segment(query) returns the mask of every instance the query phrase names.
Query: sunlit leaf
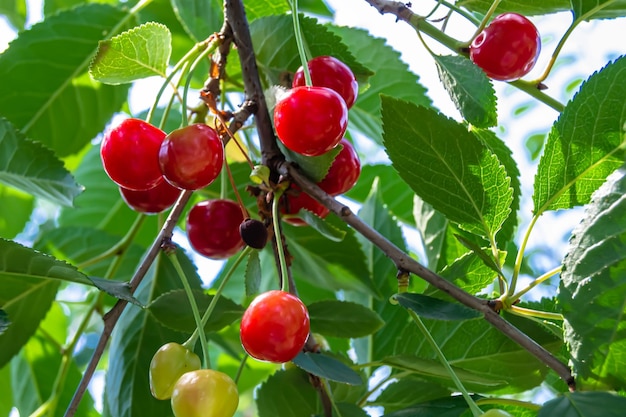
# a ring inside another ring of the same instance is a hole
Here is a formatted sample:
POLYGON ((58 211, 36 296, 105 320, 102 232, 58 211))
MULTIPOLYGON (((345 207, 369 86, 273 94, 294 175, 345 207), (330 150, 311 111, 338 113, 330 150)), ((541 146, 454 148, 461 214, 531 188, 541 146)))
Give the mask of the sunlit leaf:
POLYGON ((94 79, 107 84, 118 84, 129 83, 139 79, 157 75, 165 77, 165 75, 171 52, 171 34, 168 28, 164 25, 152 22, 134 28, 112 38, 100 42, 96 54, 89 68, 89 73, 94 79))
MULTIPOLYGON (((499 4, 496 10, 496 14, 507 12, 515 12, 527 15, 535 15, 569 11, 571 7, 570 0, 548 0, 544 1, 538 0, 502 0, 499 4)), ((494 2, 490 0, 460 0, 457 4, 470 10, 484 15, 494 2)))
POLYGON ((543 155, 540 161, 535 179, 533 199, 535 215, 546 211, 570 208, 587 203, 593 193, 605 180, 608 175, 624 163, 624 129, 626 106, 626 85, 622 82, 626 69, 626 58, 622 57, 611 63, 592 75, 581 87, 579 91, 569 103, 550 131, 543 155))
POLYGON ((575 18, 587 21, 594 19, 600 19, 622 17, 626 15, 626 1, 620 0, 572 0, 572 10, 575 18))
POLYGON ((34 207, 34 197, 11 187, 0 185, 0 199, 2 203, 0 206, 0 237, 8 239, 12 239, 22 231, 30 218, 34 207))
POLYGON ((219 31, 223 23, 223 1, 217 0, 172 0, 172 4, 175 14, 187 33, 197 42, 201 41, 209 37, 213 33, 219 31))

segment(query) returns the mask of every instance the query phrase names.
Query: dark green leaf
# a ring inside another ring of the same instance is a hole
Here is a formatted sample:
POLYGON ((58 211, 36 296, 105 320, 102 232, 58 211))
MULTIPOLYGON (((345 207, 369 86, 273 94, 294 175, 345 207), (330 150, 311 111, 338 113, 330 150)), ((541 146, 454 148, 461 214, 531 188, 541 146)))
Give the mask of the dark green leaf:
POLYGON ((314 182, 320 182, 327 174, 330 167, 334 160, 344 146, 340 145, 322 155, 314 157, 305 156, 292 151, 288 149, 279 141, 277 143, 287 160, 298 165, 301 170, 314 182))
MULTIPOLYGON (((295 72, 301 64, 294 35, 292 17, 286 14, 278 16, 270 16, 257 19, 250 24, 250 29, 259 68, 265 78, 268 85, 283 84, 288 85, 285 81, 285 72, 295 72)), ((301 16, 300 23, 311 57, 323 55, 330 55, 340 60, 350 67, 357 78, 363 79, 373 74, 370 70, 359 63, 352 54, 351 50, 342 41, 340 37, 332 33, 328 27, 321 25, 313 18, 301 16)))
MULTIPOLYGON (((468 409, 467 401, 460 395, 455 395, 455 396, 439 399, 415 405, 405 409, 386 414, 382 417, 413 417, 417 416, 424 417, 461 417, 468 409)), ((475 401, 479 399, 479 396, 474 395, 472 397, 475 401)))
POLYGON ((95 277, 88 278, 93 282, 94 286, 101 290, 118 299, 124 300, 136 305, 140 307, 144 306, 134 297, 130 291, 130 287, 127 282, 114 281, 95 277))
POLYGON ((380 164, 372 165, 367 164, 362 166, 362 170, 356 185, 349 191, 344 196, 362 203, 366 200, 371 191, 373 182, 377 179, 379 191, 382 199, 387 205, 390 212, 402 222, 410 225, 414 224, 413 213, 413 192, 400 177, 395 169, 390 165, 384 165, 380 164))
POLYGON ((0 199, 2 203, 0 206, 0 237, 8 239, 14 238, 22 231, 29 220, 34 207, 34 198, 30 195, 10 187, 4 186, 0 184, 0 199))
POLYGON ((477 311, 458 303, 449 302, 436 298, 414 293, 402 293, 394 295, 394 299, 402 306, 413 311, 422 317, 438 320, 466 320, 481 317, 481 313, 477 311))
POLYGON ((335 405, 336 409, 338 410, 336 415, 343 417, 370 417, 370 415, 363 409, 352 403, 337 402, 335 405))
MULTIPOLYGON (((527 15, 539 15, 566 11, 570 10, 571 4, 569 0, 503 0, 497 7, 495 15, 506 12, 515 12, 527 15)), ((484 15, 491 6, 493 2, 490 0, 462 0, 456 3, 466 8, 484 15)))
POLYGON ((608 175, 624 163, 624 115, 626 111, 626 84, 622 82, 626 69, 626 57, 621 57, 594 74, 581 86, 580 90, 569 103, 550 131, 547 143, 536 174, 533 194, 534 212, 537 216, 545 211, 570 208, 587 203, 593 193, 605 180, 608 175))
POLYGON ((259 388, 256 395, 259 417, 300 417, 314 415, 317 410, 318 399, 317 392, 310 383, 306 373, 297 368, 278 371, 268 378, 259 388))
POLYGON ((167 26, 154 22, 150 22, 124 32, 112 38, 99 42, 98 49, 94 58, 90 65, 89 70, 91 77, 98 81, 108 84, 120 84, 129 83, 136 80, 152 76, 159 76, 166 77, 167 66, 171 53, 171 34, 167 26))
POLYGON ((459 55, 449 55, 445 56, 433 55, 440 79, 460 113, 469 123, 478 127, 491 127, 497 125, 496 100, 495 92, 491 83, 483 71, 466 57, 459 55))
POLYGON ((10 326, 11 322, 8 315, 4 310, 0 309, 0 335, 5 332, 8 328, 10 326))
POLYGON ((260 286, 262 277, 262 272, 260 260, 258 251, 251 251, 248 257, 245 274, 245 282, 246 296, 251 296, 256 295, 259 291, 260 286))
POLYGON ((92 81, 86 73, 89 62, 96 50, 98 41, 113 34, 113 30, 122 27, 130 18, 126 11, 106 4, 86 4, 56 14, 24 31, 0 57, 0 113, 9 120, 31 139, 39 141, 53 150, 60 156, 65 156, 79 151, 100 132, 126 99, 128 86, 105 86, 92 81))
POLYGON ((626 294, 626 169, 622 168, 609 177, 606 183, 593 195, 591 203, 587 207, 583 221, 573 232, 564 262, 558 299, 564 316, 565 339, 569 347, 575 372, 581 377, 589 380, 585 383, 616 390, 626 388, 626 377, 622 371, 622 365, 626 359, 625 341, 626 323, 623 318, 626 311, 624 301, 626 294))
MULTIPOLYGON (((148 306, 147 310, 162 324, 174 330, 190 334, 196 329, 196 325, 188 298, 184 290, 173 290, 159 296, 148 306)), ((220 297, 217 302, 213 311, 205 326, 205 332, 217 331, 239 319, 243 313, 244 308, 225 297, 220 297)), ((199 290, 192 291, 201 315, 207 310, 214 296, 205 293, 199 290)))
MULTIPOLYGON (((51 341, 50 334, 54 332, 48 325, 61 326, 65 329, 69 324, 59 305, 54 305, 48 314, 54 317, 54 323, 50 323, 48 316, 42 324, 42 328, 47 333, 37 332, 23 348, 18 356, 11 361, 11 371, 14 390, 14 404, 22 415, 30 415, 50 397, 56 380, 58 371, 62 364, 66 366, 64 384, 59 392, 58 402, 54 412, 48 415, 58 417, 63 416, 72 398, 74 389, 79 383, 82 375, 73 357, 63 358, 56 341, 51 341)), ((88 417, 94 417, 100 415, 94 408, 92 396, 87 394, 81 402, 76 415, 88 417)))
POLYGON ((212 33, 219 31, 223 23, 223 2, 219 0, 171 0, 174 11, 180 22, 189 35, 197 42, 204 40, 209 37, 212 33))
POLYGON ((626 16, 626 1, 622 0, 572 0, 572 11, 576 20, 582 20, 586 21, 594 19, 616 18, 626 16))
POLYGON ((336 228, 324 220, 308 210, 304 209, 299 212, 299 216, 310 226, 322 235, 328 239, 337 242, 341 242, 346 235, 346 231, 336 228))
MULTIPOLYGON (((164 416, 171 416, 171 405, 169 401, 157 401, 150 393, 148 374, 151 359, 156 351, 164 344, 170 342, 182 343, 185 339, 184 335, 160 324, 149 312, 134 305, 129 305, 122 314, 112 334, 109 352, 110 362, 105 378, 106 387, 104 401, 109 410, 109 415, 119 417, 134 417, 139 415, 164 416)), ((181 280, 168 257, 159 255, 135 293, 136 298, 146 305, 159 296, 170 291, 182 288, 181 280)), ((200 288, 200 281, 190 260, 181 252, 177 252, 177 257, 193 289, 200 288)))
POLYGON ((76 196, 82 191, 82 187, 78 185, 70 173, 65 168, 62 161, 58 159, 50 149, 28 139, 22 134, 6 119, 0 117, 0 182, 15 187, 35 196, 43 198, 55 203, 68 206, 72 205, 76 196))
MULTIPOLYGON (((438 359, 424 359, 413 356, 403 355, 386 358, 382 361, 385 364, 397 369, 412 372, 425 378, 431 378, 444 386, 453 389, 454 385, 450 379, 449 372, 447 368, 443 366, 438 359)), ((452 367, 455 373, 461 380, 467 389, 482 390, 488 391, 502 386, 507 382, 503 379, 496 379, 478 374, 476 374, 453 365, 452 367)))
POLYGON ((381 106, 380 95, 383 94, 406 100, 417 105, 431 106, 432 102, 427 94, 427 90, 419 82, 419 77, 413 73, 402 59, 399 53, 387 44, 384 39, 374 38, 365 30, 347 27, 328 26, 332 32, 341 36, 343 42, 347 45, 358 61, 370 68, 375 74, 368 79, 367 89, 361 92, 349 115, 351 126, 378 144, 382 144, 381 113, 381 106))
POLYGON ((473 134, 464 126, 426 107, 421 107, 383 95, 382 102, 382 111, 384 126, 384 142, 387 152, 399 174, 420 197, 451 220, 460 224, 462 228, 481 236, 494 236, 509 215, 512 201, 512 191, 509 177, 497 157, 473 134))
POLYGON ((326 300, 313 303, 307 306, 310 318, 312 331, 328 336, 335 337, 339 337, 354 338, 368 335, 378 330, 384 323, 378 314, 371 310, 359 304, 345 301, 333 300, 326 300))
POLYGON ((354 385, 358 385, 362 383, 360 375, 342 362, 332 357, 321 353, 302 352, 292 360, 299 367, 310 373, 329 380, 354 385))
POLYGON ((367 403, 368 405, 385 407, 384 408, 387 413, 400 410, 411 405, 433 400, 450 395, 450 391, 442 386, 433 382, 432 380, 426 380, 413 375, 401 378, 385 387, 381 394, 373 400, 367 403))
POLYGON ((565 393, 561 396, 546 402, 539 411, 537 417, 551 417, 555 416, 562 417, 595 417, 600 415, 603 417, 619 417, 623 416, 626 405, 626 398, 609 392, 579 392, 565 393))

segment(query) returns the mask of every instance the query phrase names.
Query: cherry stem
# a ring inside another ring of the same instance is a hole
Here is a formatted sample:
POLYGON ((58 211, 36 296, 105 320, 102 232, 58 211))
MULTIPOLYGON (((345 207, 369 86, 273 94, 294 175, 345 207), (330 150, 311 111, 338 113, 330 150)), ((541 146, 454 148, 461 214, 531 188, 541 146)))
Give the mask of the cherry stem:
POLYGON ((531 317, 543 319, 563 321, 564 319, 563 315, 558 313, 554 313, 526 308, 515 305, 511 305, 507 310, 508 311, 519 316, 526 317, 531 317))
POLYGON ((281 288, 283 291, 287 291, 289 279, 286 260, 280 227, 279 208, 279 202, 283 192, 281 188, 274 191, 272 206, 272 221, 278 256, 280 271, 280 278, 281 288))
MULTIPOLYGON (((193 333, 197 332, 201 342, 204 365, 205 370, 211 368, 208 343, 196 300, 186 275, 181 266, 177 256, 177 250, 173 249, 171 252, 167 252, 168 256, 174 267, 182 283, 189 302, 196 325, 196 329, 193 333)), ((193 350, 193 346, 192 348, 189 350, 193 350)))
POLYGON ((517 282, 521 268, 524 257, 525 250, 530 237, 530 235, 539 217, 536 213, 533 217, 530 222, 522 239, 516 258, 508 291, 506 295, 510 297, 515 293, 516 289, 517 282))
POLYGON ((511 406, 522 407, 531 410, 536 411, 540 410, 542 406, 537 404, 519 400, 507 398, 483 398, 476 400, 476 405, 507 405, 511 406))
POLYGON ((459 390, 467 403, 474 416, 474 417, 478 417, 484 413, 476 404, 456 374, 435 340, 432 336, 428 329, 424 324, 419 316, 413 310, 408 310, 411 317, 415 324, 416 324, 439 358, 441 363, 446 369, 458 390, 459 390))
POLYGON ((193 78, 193 74, 195 70, 199 64, 206 56, 205 52, 201 52, 195 59, 190 66, 187 72, 186 77, 183 93, 182 104, 181 102, 182 108, 181 112, 182 114, 182 126, 184 127, 188 125, 187 106, 187 100, 188 94, 190 87, 191 82, 193 78))
POLYGON ((561 265, 545 273, 531 282, 528 286, 511 296, 510 299, 514 301, 519 299, 533 288, 549 279, 555 275, 560 273, 562 269, 561 265))
POLYGON ((238 204, 242 213, 244 220, 249 218, 249 214, 241 197, 239 192, 231 170, 229 164, 225 162, 224 165, 227 175, 236 198, 238 204))
POLYGON ((308 62, 307 53, 305 45, 306 42, 302 32, 299 19, 298 8, 298 0, 291 0, 290 3, 291 7, 293 24, 294 28, 294 34, 303 71, 306 86, 313 86, 312 81, 310 73, 308 66, 308 62))
POLYGON ((501 0, 494 0, 481 21, 475 32, 472 36, 470 40, 467 44, 469 45, 473 40, 477 36, 481 33, 488 24, 492 16, 495 12, 501 0))

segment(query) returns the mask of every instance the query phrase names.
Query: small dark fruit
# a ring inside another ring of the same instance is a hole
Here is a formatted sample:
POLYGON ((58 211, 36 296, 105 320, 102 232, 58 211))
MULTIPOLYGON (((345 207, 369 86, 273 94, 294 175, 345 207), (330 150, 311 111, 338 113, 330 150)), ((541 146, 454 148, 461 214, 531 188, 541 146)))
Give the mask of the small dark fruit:
POLYGON ((253 219, 248 218, 241 223, 239 227, 240 234, 243 241, 249 246, 255 249, 263 249, 265 246, 268 238, 268 234, 267 229, 263 222, 253 219))

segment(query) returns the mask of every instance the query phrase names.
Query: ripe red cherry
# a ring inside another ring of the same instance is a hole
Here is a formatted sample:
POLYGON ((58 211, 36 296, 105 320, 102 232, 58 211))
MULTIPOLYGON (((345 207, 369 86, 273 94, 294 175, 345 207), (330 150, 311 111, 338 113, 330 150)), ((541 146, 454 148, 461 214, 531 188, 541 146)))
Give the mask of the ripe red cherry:
POLYGON ((322 181, 318 183, 319 187, 331 196, 342 194, 350 190, 356 183, 359 177, 361 170, 360 160, 356 151, 351 143, 347 139, 342 139, 340 143, 343 147, 333 162, 327 174, 322 181))
POLYGON ((296 226, 302 226, 308 224, 303 220, 294 216, 301 210, 304 209, 309 211, 321 218, 325 218, 330 212, 330 210, 307 194, 301 191, 297 185, 291 183, 290 192, 285 194, 286 201, 285 206, 281 209, 282 215, 288 215, 283 219, 289 223, 296 226))
POLYGON ((120 193, 123 199, 131 209, 140 212, 149 214, 162 212, 170 207, 175 203, 182 190, 173 186, 166 181, 162 181, 156 186, 148 190, 142 191, 131 190, 119 187, 120 193))
POLYGON ((224 157, 224 151, 222 142, 216 131, 206 124, 193 124, 173 131, 165 138, 161 145, 159 153, 159 162, 163 175, 168 182, 181 189, 194 190, 206 187, 216 179, 222 168, 224 157))
POLYGON ((186 230, 190 244, 197 253, 212 259, 224 259, 233 255, 243 248, 244 243, 240 235, 239 228, 244 219, 242 212, 238 204, 232 200, 214 199, 200 202, 193 206, 188 215, 186 225, 186 230))
MULTIPOLYGON (((349 67, 339 60, 331 56, 319 56, 310 60, 307 64, 311 77, 312 85, 329 88, 337 92, 344 100, 348 109, 350 109, 356 100, 358 93, 358 84, 353 73, 349 67)), ((296 72, 292 83, 292 87, 305 86, 304 70, 301 66, 296 72)))
POLYGON ((283 291, 273 290, 263 293, 255 298, 243 314, 240 329, 240 336, 243 347, 250 356, 260 360, 281 363, 292 360, 302 349, 308 337, 310 328, 309 317, 306 307, 298 297, 283 291))
POLYGON ((159 149, 167 133, 140 119, 129 118, 107 132, 101 144, 100 154, 105 171, 114 183, 122 187, 132 190, 146 190, 154 187, 163 180, 158 158, 159 149))
POLYGON ((348 112, 345 102, 337 92, 324 87, 295 87, 288 91, 278 102, 274 110, 274 122, 277 136, 286 147, 295 152, 308 156, 318 156, 328 151, 336 146, 342 138, 348 124, 348 112))
POLYGON ((540 36, 534 24, 524 16, 514 13, 506 13, 496 17, 472 42, 470 46, 470 59, 477 65, 484 70, 489 77, 496 80, 509 81, 517 79, 527 74, 534 66, 540 53, 541 45, 540 36))

